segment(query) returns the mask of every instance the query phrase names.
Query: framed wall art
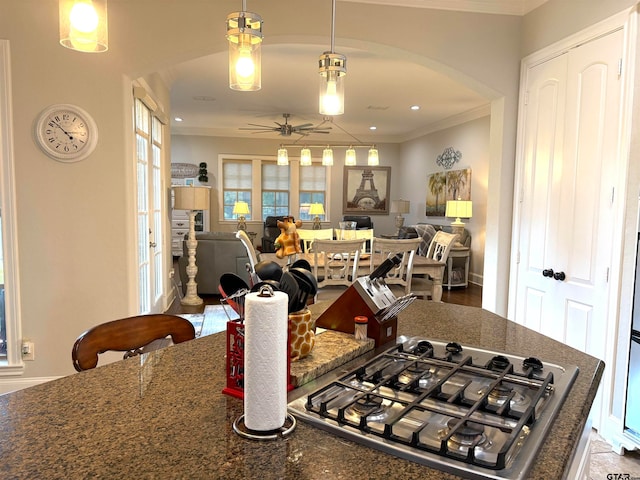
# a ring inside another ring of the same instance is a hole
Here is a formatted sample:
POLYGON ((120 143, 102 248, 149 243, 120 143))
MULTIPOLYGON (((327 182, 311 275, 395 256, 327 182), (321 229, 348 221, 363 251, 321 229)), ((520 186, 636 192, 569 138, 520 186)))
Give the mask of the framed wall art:
POLYGON ((471 169, 463 169, 444 172, 439 172, 427 175, 426 196, 426 206, 425 215, 444 217, 445 213, 447 200, 461 199, 462 200, 471 200, 471 169))
POLYGON ((389 214, 389 200, 391 167, 373 166, 344 166, 344 174, 343 213, 371 215, 385 215, 389 214))

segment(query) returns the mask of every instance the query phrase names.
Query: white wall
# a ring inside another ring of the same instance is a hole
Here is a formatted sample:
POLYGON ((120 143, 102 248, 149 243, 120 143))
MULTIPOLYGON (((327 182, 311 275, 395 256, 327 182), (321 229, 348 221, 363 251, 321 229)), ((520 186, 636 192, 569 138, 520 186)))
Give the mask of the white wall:
POLYGON ((426 217, 425 211, 427 175, 445 170, 436 164, 436 159, 448 146, 462 153, 461 159, 451 170, 455 170, 468 168, 472 169, 471 178, 471 199, 473 203, 473 217, 465 221, 465 227, 472 236, 470 270, 470 280, 475 283, 482 284, 484 266, 485 234, 487 210, 489 162, 489 139, 490 117, 484 117, 407 142, 402 145, 403 183, 404 198, 411 200, 411 213, 405 221, 406 225, 417 223, 430 223, 447 226, 453 220, 442 217, 426 217))

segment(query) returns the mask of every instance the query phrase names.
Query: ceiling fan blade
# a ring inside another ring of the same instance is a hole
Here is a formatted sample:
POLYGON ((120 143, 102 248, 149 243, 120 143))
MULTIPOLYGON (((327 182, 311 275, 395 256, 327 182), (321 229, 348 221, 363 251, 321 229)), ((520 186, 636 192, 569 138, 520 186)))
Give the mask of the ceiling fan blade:
POLYGON ((247 123, 249 124, 246 124, 255 127, 260 127, 269 129, 273 129, 277 127, 270 126, 258 124, 247 123))
POLYGON ((313 124, 311 123, 305 123, 307 124, 296 125, 298 126, 293 126, 293 129, 306 129, 310 127, 313 127, 313 124))

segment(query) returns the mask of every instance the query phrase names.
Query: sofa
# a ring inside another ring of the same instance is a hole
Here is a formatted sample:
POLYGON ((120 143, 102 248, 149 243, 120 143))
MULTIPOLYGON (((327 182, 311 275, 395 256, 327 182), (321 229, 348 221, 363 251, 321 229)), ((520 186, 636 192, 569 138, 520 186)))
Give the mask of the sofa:
MULTIPOLYGON (((195 234, 198 242, 196 250, 196 263, 198 270, 195 280, 197 284, 197 293, 206 295, 213 294, 220 294, 218 289, 220 277, 225 273, 235 273, 249 284, 249 276, 246 268, 249 258, 246 249, 240 240, 232 232, 204 232, 195 234)), ((186 291, 186 285, 188 281, 186 270, 188 263, 188 251, 185 239, 183 245, 183 255, 177 260, 183 295, 186 291)))
POLYGON ((373 229, 373 223, 370 216, 358 215, 344 215, 342 221, 350 221, 356 223, 356 229, 360 230, 363 229, 373 229))
MULTIPOLYGON (((424 255, 428 247, 435 232, 441 230, 452 234, 452 227, 449 225, 417 224, 410 226, 404 226, 399 229, 398 238, 422 238, 422 242, 417 253, 424 255)), ((465 228, 462 235, 458 240, 461 245, 470 249, 471 243, 471 235, 465 228)))

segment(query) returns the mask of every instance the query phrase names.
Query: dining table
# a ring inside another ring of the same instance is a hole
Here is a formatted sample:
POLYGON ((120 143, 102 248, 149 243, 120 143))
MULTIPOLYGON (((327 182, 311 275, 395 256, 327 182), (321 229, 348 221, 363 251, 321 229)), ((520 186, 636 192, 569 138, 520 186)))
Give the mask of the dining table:
MULTIPOLYGON (((443 288, 442 287, 443 279, 446 263, 419 255, 414 255, 412 275, 428 275, 433 281, 432 301, 441 302, 443 288)), ((278 258, 275 253, 260 253, 260 261, 273 261, 284 267, 289 265, 298 260, 306 260, 313 269, 317 258, 313 252, 304 252, 293 255, 278 258)), ((377 254, 361 253, 358 264, 358 276, 364 276, 369 274, 387 258, 387 255, 377 254)), ((324 262, 324 256, 318 254, 318 262, 324 262)), ((324 263, 319 263, 318 268, 324 267, 324 263)))

